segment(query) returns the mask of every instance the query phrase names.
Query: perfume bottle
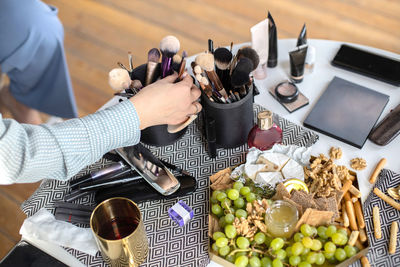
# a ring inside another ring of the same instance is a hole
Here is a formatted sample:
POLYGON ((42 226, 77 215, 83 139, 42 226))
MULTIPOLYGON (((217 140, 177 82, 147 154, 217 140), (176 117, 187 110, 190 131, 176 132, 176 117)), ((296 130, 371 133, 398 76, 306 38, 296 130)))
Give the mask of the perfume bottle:
POLYGON ((254 126, 249 133, 248 138, 248 144, 249 148, 255 147, 261 150, 266 150, 271 149, 274 144, 282 142, 282 131, 280 127, 273 122, 273 113, 267 110, 258 113, 257 118, 257 125, 254 126))

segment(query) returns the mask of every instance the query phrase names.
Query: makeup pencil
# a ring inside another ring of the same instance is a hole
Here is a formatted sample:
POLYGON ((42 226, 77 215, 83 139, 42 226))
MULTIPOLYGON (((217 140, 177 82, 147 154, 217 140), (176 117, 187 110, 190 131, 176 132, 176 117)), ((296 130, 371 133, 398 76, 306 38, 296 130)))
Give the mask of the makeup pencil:
POLYGON ((172 74, 172 59, 175 54, 179 51, 180 47, 180 43, 178 39, 174 36, 169 35, 163 38, 160 43, 160 48, 162 55, 161 69, 162 73, 162 78, 163 78, 171 74, 172 74))
POLYGON ((161 56, 159 51, 157 48, 153 48, 149 50, 148 55, 148 60, 147 65, 145 82, 145 86, 151 83, 154 79, 154 77, 155 71, 159 62, 161 56))

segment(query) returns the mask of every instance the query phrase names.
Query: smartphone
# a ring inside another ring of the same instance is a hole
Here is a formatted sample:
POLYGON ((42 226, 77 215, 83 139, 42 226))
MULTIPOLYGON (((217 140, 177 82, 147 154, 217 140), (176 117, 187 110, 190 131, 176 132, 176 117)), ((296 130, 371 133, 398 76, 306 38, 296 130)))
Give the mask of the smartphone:
POLYGON ((376 54, 344 44, 342 44, 339 50, 332 61, 332 65, 340 68, 354 72, 391 84, 395 86, 400 86, 400 61, 395 59, 376 54))

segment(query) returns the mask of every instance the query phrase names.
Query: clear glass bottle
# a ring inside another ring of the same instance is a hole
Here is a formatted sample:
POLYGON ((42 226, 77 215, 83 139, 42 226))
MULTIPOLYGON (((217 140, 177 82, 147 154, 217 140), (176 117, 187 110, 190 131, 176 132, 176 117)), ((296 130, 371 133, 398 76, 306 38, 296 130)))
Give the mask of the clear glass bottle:
POLYGON ((249 133, 248 138, 248 144, 249 148, 254 147, 258 148, 260 150, 266 150, 271 149, 274 144, 282 142, 282 131, 280 127, 273 122, 273 113, 267 110, 258 113, 257 118, 257 125, 254 126, 249 133))
POLYGON ((277 200, 267 209, 265 217, 265 225, 266 223, 268 233, 274 237, 289 238, 291 237, 295 229, 298 219, 298 213, 297 208, 293 205, 286 201, 281 200, 277 200))

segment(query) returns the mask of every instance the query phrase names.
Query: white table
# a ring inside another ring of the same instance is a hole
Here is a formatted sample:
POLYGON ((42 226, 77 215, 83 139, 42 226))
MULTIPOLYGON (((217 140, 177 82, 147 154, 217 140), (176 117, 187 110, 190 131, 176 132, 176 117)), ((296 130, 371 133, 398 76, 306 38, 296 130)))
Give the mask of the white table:
MULTIPOLYGON (((316 47, 316 60, 313 73, 306 74, 302 83, 296 84, 301 92, 310 100, 308 105, 290 114, 277 100, 276 101, 268 91, 271 87, 273 88, 281 82, 287 80, 290 76, 290 65, 288 52, 295 48, 297 40, 293 39, 278 40, 278 65, 274 68, 268 68, 267 74, 267 78, 263 80, 256 80, 256 84, 261 94, 255 97, 255 102, 261 105, 275 113, 297 124, 301 125, 328 85, 335 75, 336 76, 391 96, 389 101, 380 117, 379 121, 395 107, 400 103, 400 88, 351 72, 331 66, 331 61, 334 57, 340 46, 344 42, 310 39, 308 40, 308 44, 316 47)), ((357 171, 358 180, 363 202, 365 201, 372 187, 368 180, 378 161, 384 156, 387 160, 387 165, 384 167, 400 173, 400 137, 398 137, 386 146, 378 146, 368 139, 361 150, 338 140, 317 132, 320 138, 318 142, 312 147, 312 155, 318 155, 321 153, 328 155, 330 146, 341 147, 343 152, 343 158, 335 163, 349 167, 349 160, 356 157, 363 157, 367 162, 367 168, 362 171, 357 171)), ((350 45, 382 55, 400 60, 400 55, 386 51, 370 47, 354 44, 350 45)), ((207 267, 217 267, 222 266, 216 263, 212 262, 207 267)))

